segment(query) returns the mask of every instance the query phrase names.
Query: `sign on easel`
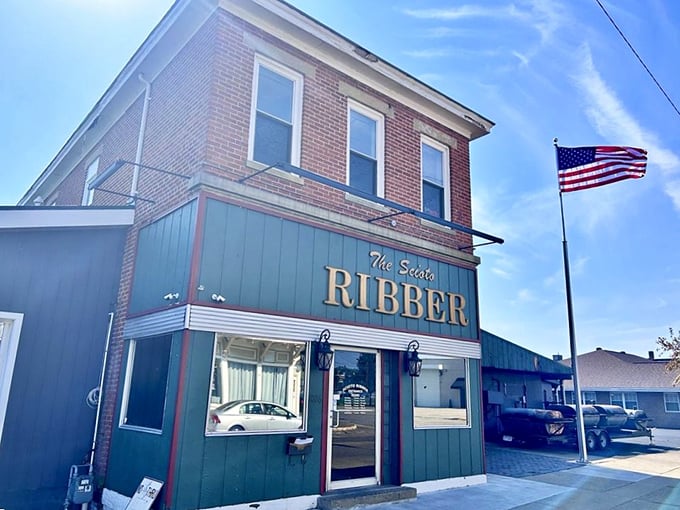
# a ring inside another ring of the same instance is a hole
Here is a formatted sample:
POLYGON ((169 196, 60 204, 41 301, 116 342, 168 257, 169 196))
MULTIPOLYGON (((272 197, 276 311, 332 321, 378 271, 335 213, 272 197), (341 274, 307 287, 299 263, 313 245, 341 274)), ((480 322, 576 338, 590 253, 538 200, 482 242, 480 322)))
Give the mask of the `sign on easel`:
POLYGON ((128 504, 125 510, 149 510, 151 506, 157 497, 163 485, 163 482, 152 478, 144 477, 128 504))

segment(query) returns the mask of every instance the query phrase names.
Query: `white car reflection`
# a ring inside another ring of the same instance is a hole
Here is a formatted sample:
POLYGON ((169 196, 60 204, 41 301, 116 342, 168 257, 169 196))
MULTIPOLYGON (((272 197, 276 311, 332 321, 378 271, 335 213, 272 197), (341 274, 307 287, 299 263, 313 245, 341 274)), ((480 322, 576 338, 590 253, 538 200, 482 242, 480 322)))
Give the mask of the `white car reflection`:
POLYGON ((272 402, 239 400, 223 404, 210 412, 208 423, 208 430, 213 432, 228 431, 249 431, 301 429, 302 425, 302 419, 280 405, 272 402))

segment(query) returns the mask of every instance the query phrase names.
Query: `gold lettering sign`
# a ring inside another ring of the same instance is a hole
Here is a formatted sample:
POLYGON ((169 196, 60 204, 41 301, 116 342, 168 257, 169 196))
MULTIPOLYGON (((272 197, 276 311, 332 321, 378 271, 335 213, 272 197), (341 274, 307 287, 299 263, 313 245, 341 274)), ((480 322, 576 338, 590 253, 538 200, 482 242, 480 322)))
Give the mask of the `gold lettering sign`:
MULTIPOLYGON (((356 272, 356 279, 346 270, 330 266, 324 266, 328 273, 328 294, 324 304, 380 313, 390 315, 399 314, 404 317, 429 321, 454 325, 468 326, 469 321, 465 314, 466 300, 464 295, 427 287, 423 289, 411 283, 402 282, 398 284, 390 279, 356 272), (368 299, 370 282, 374 282, 376 299, 372 309, 368 299)), ((371 252, 372 266, 388 271, 394 266, 378 252, 371 252)), ((434 280, 434 273, 427 269, 417 269, 415 279, 434 280)), ((403 265, 404 259, 398 264, 399 268, 409 267, 403 265)), ((401 274, 402 269, 397 270, 401 274)))

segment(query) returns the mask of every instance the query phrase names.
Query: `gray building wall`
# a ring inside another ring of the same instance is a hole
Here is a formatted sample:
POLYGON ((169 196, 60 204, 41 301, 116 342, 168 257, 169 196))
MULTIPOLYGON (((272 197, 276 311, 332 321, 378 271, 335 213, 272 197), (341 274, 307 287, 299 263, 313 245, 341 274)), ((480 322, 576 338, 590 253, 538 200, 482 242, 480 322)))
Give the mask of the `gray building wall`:
POLYGON ((98 385, 108 325, 108 313, 114 311, 126 228, 8 229, 0 234, 0 310, 24 314, 0 449, 0 508, 8 510, 41 510, 61 507, 65 499, 70 466, 89 460, 96 410, 86 404, 87 393, 98 385))

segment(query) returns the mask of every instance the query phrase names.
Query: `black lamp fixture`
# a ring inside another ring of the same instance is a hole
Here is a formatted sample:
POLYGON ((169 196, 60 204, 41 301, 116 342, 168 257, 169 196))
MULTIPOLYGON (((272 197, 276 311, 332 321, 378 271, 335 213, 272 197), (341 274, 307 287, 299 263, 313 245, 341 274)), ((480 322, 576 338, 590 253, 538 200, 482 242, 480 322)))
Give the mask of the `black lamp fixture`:
POLYGON ((417 349, 419 348, 419 342, 416 340, 412 340, 408 345, 405 359, 406 365, 406 369, 411 377, 416 377, 420 376, 422 368, 422 361, 418 355, 417 349))
POLYGON ((328 329, 324 329, 321 333, 317 341, 316 354, 316 364, 320 371, 329 371, 332 364, 334 354, 328 341, 331 335, 330 331, 328 329))

